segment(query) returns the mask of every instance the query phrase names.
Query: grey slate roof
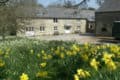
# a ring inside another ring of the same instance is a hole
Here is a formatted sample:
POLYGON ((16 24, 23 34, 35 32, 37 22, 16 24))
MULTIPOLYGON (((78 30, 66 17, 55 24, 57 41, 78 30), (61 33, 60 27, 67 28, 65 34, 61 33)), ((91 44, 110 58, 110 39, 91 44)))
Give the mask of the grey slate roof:
POLYGON ((105 1, 102 5, 97 11, 98 12, 103 12, 116 11, 120 11, 120 0, 105 0, 105 1))
POLYGON ((81 18, 85 18, 89 21, 94 21, 95 19, 95 11, 91 10, 81 10, 79 14, 78 14, 81 18))
POLYGON ((91 21, 94 21, 95 11, 93 10, 84 10, 72 8, 61 8, 57 7, 59 8, 55 7, 50 7, 48 8, 43 8, 45 9, 42 8, 38 10, 38 16, 37 14, 38 17, 49 18, 83 18, 87 19, 91 21))

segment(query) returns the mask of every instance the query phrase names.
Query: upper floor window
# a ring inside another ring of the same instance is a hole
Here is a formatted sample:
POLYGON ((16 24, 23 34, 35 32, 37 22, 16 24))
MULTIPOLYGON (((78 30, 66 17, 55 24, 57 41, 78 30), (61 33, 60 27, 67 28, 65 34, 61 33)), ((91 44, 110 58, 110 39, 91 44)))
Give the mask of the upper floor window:
POLYGON ((54 23, 57 23, 58 21, 57 17, 56 19, 55 17, 53 20, 54 23))
POLYGON ((26 31, 34 31, 34 27, 26 27, 26 31))
POLYGON ((41 32, 45 31, 45 27, 44 26, 40 26, 40 30, 41 32))

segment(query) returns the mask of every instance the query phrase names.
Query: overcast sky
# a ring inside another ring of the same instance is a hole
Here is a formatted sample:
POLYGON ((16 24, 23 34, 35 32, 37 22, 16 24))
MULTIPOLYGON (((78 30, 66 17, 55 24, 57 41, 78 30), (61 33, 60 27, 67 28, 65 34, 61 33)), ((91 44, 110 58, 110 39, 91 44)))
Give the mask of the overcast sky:
MULTIPOLYGON (((49 4, 57 1, 59 0, 39 0, 37 1, 45 6, 49 5, 49 4)), ((91 0, 89 3, 90 8, 91 7, 96 7, 94 8, 98 7, 96 3, 95 4, 95 0, 91 0)), ((76 0, 76 2, 79 2, 81 0, 76 0)))

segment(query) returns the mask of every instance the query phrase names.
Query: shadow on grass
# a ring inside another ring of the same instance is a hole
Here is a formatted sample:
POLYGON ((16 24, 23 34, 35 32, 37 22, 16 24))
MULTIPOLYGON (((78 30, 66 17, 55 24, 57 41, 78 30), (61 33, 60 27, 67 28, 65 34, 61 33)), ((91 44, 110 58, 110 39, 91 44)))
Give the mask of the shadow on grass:
POLYGON ((5 38, 5 39, 4 41, 1 37, 0 39, 0 42, 5 41, 10 41, 23 39, 23 37, 11 36, 9 36, 5 38))
POLYGON ((112 43, 116 44, 120 43, 120 40, 117 40, 111 37, 106 38, 102 37, 104 38, 98 38, 101 39, 97 42, 106 43, 112 43))
POLYGON ((95 34, 93 33, 86 33, 84 34, 78 34, 81 36, 88 36, 95 37, 95 34))

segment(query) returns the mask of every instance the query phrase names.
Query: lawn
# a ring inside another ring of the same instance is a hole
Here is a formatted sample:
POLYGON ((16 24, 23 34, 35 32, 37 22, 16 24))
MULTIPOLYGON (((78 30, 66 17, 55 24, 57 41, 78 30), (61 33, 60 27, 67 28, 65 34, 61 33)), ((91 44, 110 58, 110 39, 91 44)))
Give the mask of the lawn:
POLYGON ((86 44, 78 44, 74 42, 53 41, 48 41, 50 42, 44 41, 35 40, 23 39, 16 40, 18 39, 10 41, 5 41, 0 43, 0 80, 120 80, 120 47, 119 45, 111 44, 98 45, 85 43, 86 44))

